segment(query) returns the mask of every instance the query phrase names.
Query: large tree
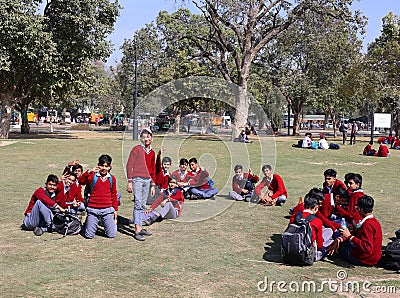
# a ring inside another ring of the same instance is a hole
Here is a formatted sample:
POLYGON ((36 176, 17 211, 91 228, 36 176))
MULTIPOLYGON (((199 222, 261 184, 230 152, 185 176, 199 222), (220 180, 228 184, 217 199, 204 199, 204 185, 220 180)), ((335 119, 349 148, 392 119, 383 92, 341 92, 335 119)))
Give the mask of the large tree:
POLYGON ((354 2, 350 0, 301 0, 295 1, 273 0, 269 1, 259 0, 242 1, 220 0, 193 0, 192 2, 200 9, 211 28, 208 35, 195 34, 191 37, 199 52, 199 56, 204 57, 211 61, 229 83, 234 83, 238 86, 236 110, 232 137, 237 136, 240 128, 246 125, 250 103, 248 95, 248 82, 251 72, 252 62, 268 43, 275 41, 278 36, 299 19, 303 17, 305 12, 310 11, 323 15, 328 15, 353 21, 349 6, 354 2))
MULTIPOLYGON (((0 137, 4 138, 8 137, 10 114, 11 110, 16 104, 23 112, 34 99, 40 102, 63 100, 72 91, 76 91, 85 79, 83 69, 93 61, 104 59, 111 53, 111 44, 105 39, 111 33, 119 11, 119 5, 117 0, 113 3, 107 0, 78 0, 74 1, 62 0, 47 0, 43 10, 41 5, 43 1, 21 0, 0 1, 0 29, 3 33, 0 37, 1 50, 0 55, 0 78, 1 118, 0 137)), ((27 132, 28 128, 25 122, 21 130, 27 132)))

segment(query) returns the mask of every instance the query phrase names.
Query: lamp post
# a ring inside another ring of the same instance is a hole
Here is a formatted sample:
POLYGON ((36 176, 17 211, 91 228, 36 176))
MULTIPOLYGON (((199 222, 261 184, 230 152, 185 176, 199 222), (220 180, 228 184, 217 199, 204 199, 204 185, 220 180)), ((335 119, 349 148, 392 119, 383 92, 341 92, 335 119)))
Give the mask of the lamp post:
POLYGON ((137 60, 137 46, 136 41, 135 39, 134 52, 135 50, 134 57, 135 69, 134 88, 134 93, 133 100, 134 98, 133 107, 133 140, 138 140, 138 122, 137 117, 138 119, 137 106, 137 91, 138 87, 137 82, 138 73, 137 60))

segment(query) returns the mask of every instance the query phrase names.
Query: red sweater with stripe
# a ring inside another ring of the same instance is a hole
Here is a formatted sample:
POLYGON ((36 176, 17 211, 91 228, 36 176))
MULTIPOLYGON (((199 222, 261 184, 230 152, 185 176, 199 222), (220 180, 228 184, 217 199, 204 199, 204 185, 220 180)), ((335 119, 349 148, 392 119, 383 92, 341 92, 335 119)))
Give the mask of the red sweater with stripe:
POLYGON ((156 178, 155 151, 151 149, 147 151, 145 149, 142 145, 138 145, 133 147, 130 153, 126 167, 126 171, 128 180, 128 182, 132 182, 132 178, 139 177, 147 179, 150 178, 152 179, 152 184, 154 185, 156 178))
POLYGON ((31 198, 27 208, 25 212, 24 211, 24 215, 31 213, 32 209, 33 208, 36 201, 39 200, 49 208, 54 207, 57 205, 57 204, 54 199, 53 199, 48 195, 50 195, 46 190, 46 188, 42 187, 40 188, 38 188, 33 194, 31 198))
POLYGON ((150 207, 150 209, 154 210, 158 206, 160 205, 162 201, 169 198, 174 207, 178 212, 178 216, 180 216, 182 212, 183 208, 184 198, 182 190, 178 188, 174 188, 176 189, 167 189, 162 192, 153 203, 150 207))
POLYGON ((268 189, 272 191, 274 193, 271 197, 273 200, 281 195, 286 195, 284 196, 288 197, 288 194, 283 181, 281 177, 277 174, 273 174, 273 177, 271 182, 269 184, 267 177, 264 177, 260 184, 255 187, 255 192, 259 197, 261 194, 262 189, 266 186, 268 186, 268 189))
MULTIPOLYGON (((106 208, 113 207, 115 211, 118 211, 118 205, 116 185, 116 181, 115 177, 111 175, 113 183, 112 188, 111 188, 109 179, 106 175, 103 179, 103 177, 98 177, 98 179, 92 190, 88 203, 88 207, 98 209, 102 209, 106 208)), ((94 178, 95 172, 89 173, 87 171, 81 175, 78 180, 80 185, 87 185, 87 188, 91 186, 94 178)))

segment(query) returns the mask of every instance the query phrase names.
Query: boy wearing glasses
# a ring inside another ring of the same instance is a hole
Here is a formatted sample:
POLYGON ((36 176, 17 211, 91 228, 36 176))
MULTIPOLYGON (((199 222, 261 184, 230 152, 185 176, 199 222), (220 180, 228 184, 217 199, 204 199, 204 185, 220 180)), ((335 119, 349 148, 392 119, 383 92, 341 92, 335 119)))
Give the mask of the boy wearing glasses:
POLYGON ((81 185, 87 185, 87 187, 93 186, 87 204, 87 216, 84 229, 84 238, 93 239, 97 230, 99 219, 101 218, 106 236, 110 238, 115 238, 117 230, 118 202, 117 198, 116 181, 115 177, 110 174, 112 159, 109 155, 101 155, 98 160, 98 165, 92 169, 90 169, 81 175, 78 180, 81 185), (93 182, 96 176, 97 181, 93 184, 93 182))
POLYGON ((153 139, 151 130, 145 127, 140 134, 141 144, 133 147, 130 153, 126 167, 128 183, 127 191, 131 193, 133 192, 135 197, 134 200, 133 221, 135 228, 134 238, 139 241, 144 241, 146 236, 151 236, 152 233, 142 228, 142 225, 146 208, 146 203, 149 193, 150 188, 150 196, 153 197, 155 193, 156 170, 155 157, 155 153, 151 145, 153 139))
POLYGON ((147 211, 145 211, 145 216, 142 224, 149 225, 154 223, 158 218, 175 219, 181 215, 183 207, 184 199, 183 193, 181 189, 177 185, 177 176, 169 176, 168 188, 163 191, 157 198, 147 211), (159 206, 160 204, 161 208, 155 211, 153 210, 159 206))

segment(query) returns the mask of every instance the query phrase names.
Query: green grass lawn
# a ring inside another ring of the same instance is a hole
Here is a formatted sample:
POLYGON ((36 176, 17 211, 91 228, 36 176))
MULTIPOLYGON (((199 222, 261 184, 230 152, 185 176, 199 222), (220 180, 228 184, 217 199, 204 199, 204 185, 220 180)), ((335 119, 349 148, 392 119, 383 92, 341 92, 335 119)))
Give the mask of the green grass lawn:
MULTIPOLYGON (((272 291, 258 291, 266 284, 260 281, 290 282, 315 282, 317 286, 327 280, 338 281, 337 272, 344 269, 348 277, 345 281, 371 281, 371 292, 375 286, 395 286, 400 293, 400 276, 379 268, 353 268, 344 262, 327 260, 308 267, 293 267, 282 264, 280 254, 280 234, 286 229, 288 210, 313 187, 320 187, 323 181, 323 171, 328 168, 336 169, 341 180, 348 171, 362 174, 364 192, 374 197, 376 204, 375 215, 382 224, 384 246, 399 228, 400 203, 398 193, 400 151, 391 150, 390 158, 365 157, 360 154, 367 141, 362 139, 354 146, 344 146, 339 150, 308 150, 290 147, 297 139, 264 137, 249 144, 230 143, 226 137, 185 137, 180 135, 156 136, 154 143, 154 149, 166 148, 165 154, 173 158, 173 169, 177 168, 179 157, 197 157, 210 172, 221 191, 215 200, 186 202, 182 216, 179 220, 157 223, 149 228, 154 234, 143 243, 132 239, 132 227, 120 224, 117 239, 107 239, 98 234, 92 241, 76 236, 55 240, 60 235, 47 233, 37 238, 31 231, 20 231, 24 211, 34 190, 43 184, 48 174, 53 173, 59 175, 68 161, 79 159, 86 169, 95 165, 100 154, 107 153, 113 157, 112 173, 117 179, 117 187, 123 195, 119 213, 122 220, 132 216, 133 205, 132 196, 125 191, 126 183, 123 164, 133 143, 121 133, 86 132, 51 135, 18 136, 1 145, 0 232, 0 297, 118 297, 126 296, 149 297, 301 297, 362 296, 338 291, 332 293, 326 285, 324 292, 292 292, 286 284, 287 293, 281 293, 275 283, 272 291), (262 164, 271 163, 284 180, 289 194, 288 202, 282 207, 265 207, 227 200, 233 172, 232 168, 238 162, 259 174, 262 164)), ((364 293, 362 297, 382 297, 380 293, 364 293)), ((396 297, 396 294, 385 294, 385 297, 396 297)))

